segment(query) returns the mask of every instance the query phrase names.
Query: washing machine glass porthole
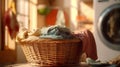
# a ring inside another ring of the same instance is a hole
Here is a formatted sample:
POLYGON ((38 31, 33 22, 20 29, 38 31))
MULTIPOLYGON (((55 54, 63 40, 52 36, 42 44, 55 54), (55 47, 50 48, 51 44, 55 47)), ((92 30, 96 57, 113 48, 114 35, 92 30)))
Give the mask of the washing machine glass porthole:
POLYGON ((120 45, 120 5, 112 8, 108 8, 102 17, 100 24, 101 28, 100 26, 101 33, 102 35, 105 39, 106 40, 112 44, 120 45))

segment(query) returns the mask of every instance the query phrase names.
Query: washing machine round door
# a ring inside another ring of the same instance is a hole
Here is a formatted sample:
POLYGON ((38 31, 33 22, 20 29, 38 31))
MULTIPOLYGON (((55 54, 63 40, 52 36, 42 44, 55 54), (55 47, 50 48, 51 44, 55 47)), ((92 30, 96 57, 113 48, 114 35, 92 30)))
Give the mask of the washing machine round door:
POLYGON ((104 10, 100 16, 98 22, 98 33, 99 31, 98 35, 99 34, 102 41, 108 46, 113 49, 120 50, 120 4, 117 4, 113 5, 104 10))

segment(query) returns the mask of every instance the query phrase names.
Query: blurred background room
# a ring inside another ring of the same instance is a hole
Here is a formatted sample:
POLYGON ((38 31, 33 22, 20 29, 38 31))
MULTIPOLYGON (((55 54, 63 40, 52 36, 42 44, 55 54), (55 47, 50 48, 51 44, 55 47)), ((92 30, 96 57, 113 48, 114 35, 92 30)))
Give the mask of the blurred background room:
MULTIPOLYGON (((19 29, 25 28, 30 30, 38 28, 41 28, 45 26, 49 26, 57 24, 59 24, 67 27, 74 32, 78 32, 86 30, 86 29, 91 31, 94 34, 95 29, 94 26, 97 21, 95 21, 95 13, 95 9, 94 9, 96 4, 93 4, 97 1, 102 1, 103 0, 96 0, 96 1, 92 0, 0 0, 0 64, 13 63, 25 63, 27 62, 23 52, 19 44, 15 42, 15 36, 16 36, 19 29), (9 14, 10 11, 12 11, 12 15, 11 13, 9 14), (5 22, 7 23, 4 23, 5 22)), ((112 49, 108 47, 103 44, 102 45, 98 39, 97 41, 96 39, 100 37, 95 37, 95 41, 96 41, 97 47, 98 59, 102 61, 108 61, 116 56, 120 54, 120 51, 112 49)), ((99 7, 98 8, 99 10, 99 7)))

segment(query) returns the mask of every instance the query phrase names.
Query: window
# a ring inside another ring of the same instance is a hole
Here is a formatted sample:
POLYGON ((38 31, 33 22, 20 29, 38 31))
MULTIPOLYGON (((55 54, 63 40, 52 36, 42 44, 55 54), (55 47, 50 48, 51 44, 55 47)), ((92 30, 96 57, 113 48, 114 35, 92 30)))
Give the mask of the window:
MULTIPOLYGON (((15 63, 17 59, 16 44, 15 40, 13 40, 11 39, 9 34, 7 33, 9 33, 6 26, 4 26, 3 18, 5 11, 5 9, 6 11, 8 7, 10 2, 12 1, 10 0, 0 0, 0 63, 15 63)), ((15 1, 15 5, 17 9, 16 8, 17 12, 17 19, 20 25, 20 27, 25 27, 29 29, 31 28, 38 27, 36 26, 37 24, 37 0, 13 0, 15 1)))
POLYGON ((29 13, 28 15, 29 12, 28 11, 29 7, 28 9, 29 5, 28 7, 29 3, 29 1, 27 0, 17 0, 17 18, 20 25, 20 27, 30 28, 29 27, 29 22, 28 24, 29 18, 29 13))
POLYGON ((19 18, 17 18, 21 28, 22 27, 29 29, 32 29, 37 27, 37 0, 17 0, 17 17, 19 18))

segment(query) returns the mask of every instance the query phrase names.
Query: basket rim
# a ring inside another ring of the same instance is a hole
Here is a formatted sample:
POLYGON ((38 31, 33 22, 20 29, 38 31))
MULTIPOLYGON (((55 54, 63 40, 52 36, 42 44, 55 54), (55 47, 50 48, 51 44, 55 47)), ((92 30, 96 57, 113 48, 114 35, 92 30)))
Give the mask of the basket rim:
POLYGON ((30 43, 80 43, 82 41, 79 39, 39 39, 35 40, 25 40, 18 43, 21 43, 21 45, 27 43, 25 44, 30 43))

